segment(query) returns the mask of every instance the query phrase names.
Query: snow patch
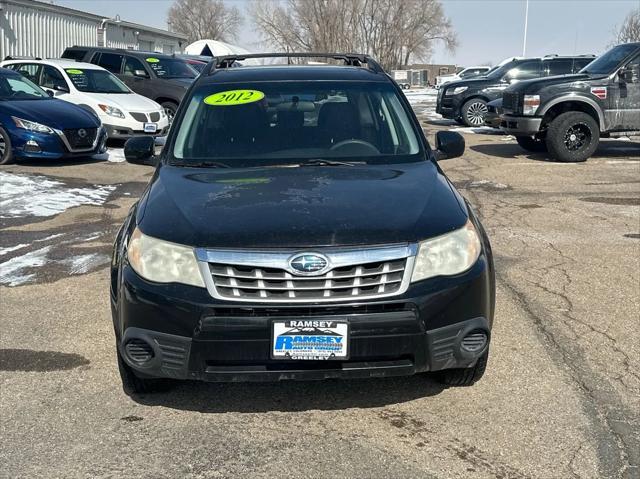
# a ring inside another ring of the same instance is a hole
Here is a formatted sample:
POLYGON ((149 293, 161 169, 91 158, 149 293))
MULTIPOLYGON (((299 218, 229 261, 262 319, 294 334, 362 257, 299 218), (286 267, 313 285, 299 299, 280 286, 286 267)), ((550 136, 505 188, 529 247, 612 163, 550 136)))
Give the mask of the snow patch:
POLYGON ((1 248, 0 249, 0 256, 2 256, 10 252, 18 250, 30 245, 26 244, 18 244, 18 245, 1 248))
POLYGON ((83 205, 94 205, 98 206, 103 204, 116 187, 111 185, 97 185, 93 187, 75 188, 67 188, 62 182, 50 179, 44 176, 38 176, 20 175, 0 172, 0 212, 0 218, 13 218, 33 216, 45 217, 57 215, 72 207, 83 205))
POLYGON ((46 264, 47 260, 47 255, 53 246, 46 246, 46 247, 30 252, 24 255, 13 258, 0 265, 0 284, 5 284, 9 286, 18 286, 30 282, 36 276, 35 273, 27 273, 26 271, 32 268, 40 267, 46 264))

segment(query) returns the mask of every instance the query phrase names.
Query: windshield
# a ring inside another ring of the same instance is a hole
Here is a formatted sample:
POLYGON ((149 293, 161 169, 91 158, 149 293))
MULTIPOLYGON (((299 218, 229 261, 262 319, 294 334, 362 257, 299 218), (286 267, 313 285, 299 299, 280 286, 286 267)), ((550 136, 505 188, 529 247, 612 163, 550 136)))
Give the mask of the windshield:
POLYGON ((88 69, 65 69, 66 73, 77 90, 84 92, 111 94, 125 94, 132 93, 128 87, 114 75, 106 70, 88 69))
POLYGON ((192 79, 197 77, 198 73, 195 69, 188 65, 186 61, 181 59, 149 57, 145 59, 148 64, 159 78, 167 79, 178 78, 183 78, 192 79))
POLYGON ((486 77, 490 79, 500 79, 506 75, 518 62, 510 61, 508 62, 493 68, 491 71, 486 74, 486 77))
POLYGON ((597 74, 608 74, 613 73, 623 60, 632 53, 638 49, 638 45, 628 44, 624 44, 615 47, 597 58, 580 71, 580 73, 597 74))
POLYGON ((0 100, 35 100, 48 99, 49 97, 46 92, 41 89, 29 80, 19 75, 2 75, 0 78, 0 100))
POLYGON ((213 160, 228 166, 256 166, 265 164, 294 163, 342 158, 351 162, 396 163, 424 160, 416 131, 402 102, 390 84, 373 82, 310 82, 267 82, 248 85, 234 84, 221 84, 197 91, 191 99, 180 126, 173 151, 173 157, 184 164, 213 160))

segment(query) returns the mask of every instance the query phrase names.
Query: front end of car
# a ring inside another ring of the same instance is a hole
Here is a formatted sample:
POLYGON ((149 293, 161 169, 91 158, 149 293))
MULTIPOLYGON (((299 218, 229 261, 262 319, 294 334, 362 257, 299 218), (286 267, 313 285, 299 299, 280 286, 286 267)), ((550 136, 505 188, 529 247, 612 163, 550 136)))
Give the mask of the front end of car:
POLYGON ((100 116, 109 138, 116 139, 127 139, 136 136, 144 135, 159 136, 163 136, 167 134, 169 127, 169 121, 167 115, 163 109, 158 105, 156 109, 151 110, 137 109, 126 109, 121 106, 99 103, 97 106, 100 116))
POLYGON ((540 106, 540 94, 529 94, 522 85, 514 85, 503 92, 502 103, 499 126, 501 130, 508 134, 516 136, 532 136, 539 133, 543 118, 537 114, 540 106))
POLYGON ((451 81, 442 85, 438 92, 438 96, 436 108, 436 112, 443 116, 443 118, 450 119, 455 119, 460 118, 462 114, 461 109, 464 103, 469 96, 470 89, 470 85, 468 85, 463 81, 459 82, 451 81))
POLYGON ((96 118, 92 121, 81 122, 81 124, 72 121, 67 125, 56 124, 55 126, 12 115, 5 126, 11 141, 14 156, 18 158, 33 159, 51 159, 85 157, 106 151, 106 131, 96 118))
POLYGON ((133 213, 116 240, 112 269, 111 300, 119 354, 138 377, 188 379, 211 381, 267 381, 292 379, 358 378, 409 375, 421 372, 471 367, 488 354, 494 307, 494 272, 490 245, 482 228, 470 211, 469 221, 454 231, 417 243, 384 246, 262 250, 241 250, 194 248, 167 242, 145 235, 136 225, 133 213), (327 341, 323 347, 336 353, 311 360, 298 357, 307 341, 327 341), (327 268, 314 275, 297 272, 295 263, 300 256, 311 265, 316 264, 307 257, 321 258, 327 268), (327 337, 306 336, 309 327, 326 331, 327 337), (296 335, 296 328, 307 326, 296 335))

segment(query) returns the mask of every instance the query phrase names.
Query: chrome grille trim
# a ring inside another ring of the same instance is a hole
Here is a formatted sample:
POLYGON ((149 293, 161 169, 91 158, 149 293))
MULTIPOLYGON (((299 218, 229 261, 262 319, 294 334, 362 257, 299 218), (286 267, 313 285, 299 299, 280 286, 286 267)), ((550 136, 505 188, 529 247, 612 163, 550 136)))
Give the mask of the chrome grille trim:
POLYGON ((217 299, 240 302, 271 303, 306 303, 333 302, 380 298, 402 294, 408 289, 417 250, 417 244, 357 249, 320 249, 321 254, 328 259, 329 269, 321 274, 313 276, 296 274, 289 264, 290 259, 295 255, 308 252, 303 249, 295 251, 212 250, 199 248, 195 250, 201 272, 210 295, 217 299))

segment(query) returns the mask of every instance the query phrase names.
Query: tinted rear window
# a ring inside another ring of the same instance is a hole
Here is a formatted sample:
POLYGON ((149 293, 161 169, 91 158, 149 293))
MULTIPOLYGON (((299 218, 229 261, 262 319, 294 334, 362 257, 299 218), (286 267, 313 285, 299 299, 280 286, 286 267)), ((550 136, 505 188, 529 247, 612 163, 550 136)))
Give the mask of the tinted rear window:
POLYGON ((62 58, 75 60, 78 61, 82 61, 84 58, 88 50, 70 49, 68 49, 63 52, 62 57, 62 58))

